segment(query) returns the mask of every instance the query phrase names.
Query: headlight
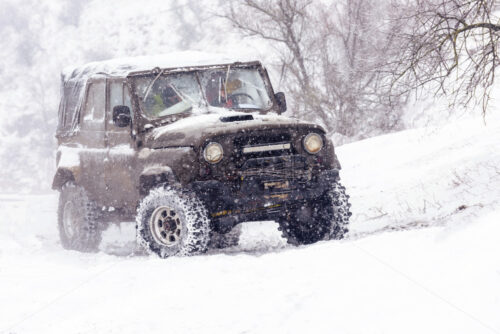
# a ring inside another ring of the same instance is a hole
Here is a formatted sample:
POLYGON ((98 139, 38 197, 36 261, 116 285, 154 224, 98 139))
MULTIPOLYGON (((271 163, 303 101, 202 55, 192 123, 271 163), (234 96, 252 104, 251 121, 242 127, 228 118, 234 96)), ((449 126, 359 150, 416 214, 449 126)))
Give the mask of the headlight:
POLYGON ((206 161, 213 164, 217 163, 222 160, 223 156, 223 150, 222 146, 218 143, 214 142, 210 142, 205 148, 203 154, 206 161))
POLYGON ((310 133, 305 137, 303 141, 303 145, 305 149, 308 153, 315 154, 319 152, 322 149, 323 145, 323 140, 321 136, 315 133, 310 133))

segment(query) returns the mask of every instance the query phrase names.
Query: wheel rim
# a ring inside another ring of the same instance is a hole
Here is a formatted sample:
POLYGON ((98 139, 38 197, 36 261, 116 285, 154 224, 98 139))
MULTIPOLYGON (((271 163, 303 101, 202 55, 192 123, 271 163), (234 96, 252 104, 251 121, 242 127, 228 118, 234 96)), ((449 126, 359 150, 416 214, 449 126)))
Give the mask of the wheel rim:
POLYGON ((163 206, 156 208, 151 217, 149 223, 153 238, 157 243, 167 247, 171 247, 177 245, 180 241, 180 236, 182 227, 182 223, 177 213, 172 209, 166 206, 163 206))
POLYGON ((70 238, 70 239, 74 237, 76 233, 76 227, 77 219, 76 221, 74 206, 72 202, 68 201, 64 206, 63 217, 63 226, 65 234, 70 238))

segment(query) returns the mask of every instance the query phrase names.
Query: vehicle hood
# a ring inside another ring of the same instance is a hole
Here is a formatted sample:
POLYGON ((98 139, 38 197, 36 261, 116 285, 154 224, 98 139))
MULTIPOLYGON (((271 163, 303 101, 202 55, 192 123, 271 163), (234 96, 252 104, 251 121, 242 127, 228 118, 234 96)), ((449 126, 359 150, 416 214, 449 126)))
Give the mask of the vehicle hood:
POLYGON ((217 113, 205 114, 187 117, 170 124, 158 127, 145 135, 145 146, 151 148, 182 147, 197 147, 203 144, 206 140, 219 135, 230 134, 255 130, 261 130, 283 128, 288 128, 292 131, 302 128, 320 129, 320 131, 325 132, 322 128, 316 124, 300 121, 299 120, 277 115, 266 115, 242 113, 235 112, 233 113, 217 113), (250 115, 254 118, 250 120, 244 120, 228 121, 228 118, 235 117, 247 117, 250 115))

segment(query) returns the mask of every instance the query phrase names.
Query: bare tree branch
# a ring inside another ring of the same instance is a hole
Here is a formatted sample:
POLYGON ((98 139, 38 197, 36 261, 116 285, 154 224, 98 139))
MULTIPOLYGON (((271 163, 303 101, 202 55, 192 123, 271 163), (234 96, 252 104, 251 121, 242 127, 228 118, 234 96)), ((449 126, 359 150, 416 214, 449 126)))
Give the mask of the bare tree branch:
POLYGON ((396 15, 395 20, 404 21, 407 30, 393 33, 394 37, 402 46, 401 51, 392 56, 397 60, 388 71, 393 71, 392 90, 393 95, 405 94, 414 89, 426 88, 435 89, 435 95, 444 95, 450 97, 453 105, 469 106, 471 104, 480 104, 485 115, 490 98, 490 90, 494 83, 499 57, 498 51, 500 38, 500 19, 493 14, 499 9, 497 1, 489 0, 420 0, 401 7, 401 1, 395 0, 394 5, 401 10, 412 15, 396 15))
POLYGON ((280 82, 284 83, 288 95, 291 99, 291 113, 302 118, 321 121, 328 130, 349 137, 363 137, 374 134, 398 128, 402 108, 388 98, 388 82, 390 74, 382 70, 387 60, 386 49, 392 47, 396 40, 383 29, 391 30, 383 22, 383 7, 378 0, 344 0, 329 5, 320 1, 306 0, 278 0, 274 2, 262 0, 243 0, 237 3, 231 2, 228 10, 223 16, 246 36, 257 36, 271 42, 280 55, 281 62, 276 66, 280 74, 280 82))

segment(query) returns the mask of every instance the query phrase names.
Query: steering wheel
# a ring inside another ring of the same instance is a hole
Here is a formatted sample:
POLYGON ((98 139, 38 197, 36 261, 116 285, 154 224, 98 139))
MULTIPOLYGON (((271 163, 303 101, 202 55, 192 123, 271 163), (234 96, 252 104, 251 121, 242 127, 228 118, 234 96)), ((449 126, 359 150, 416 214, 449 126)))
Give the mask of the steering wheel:
POLYGON ((228 99, 230 99, 234 102, 236 102, 237 98, 237 97, 242 96, 248 97, 252 102, 255 99, 252 96, 246 93, 233 93, 235 94, 228 95, 228 99))

